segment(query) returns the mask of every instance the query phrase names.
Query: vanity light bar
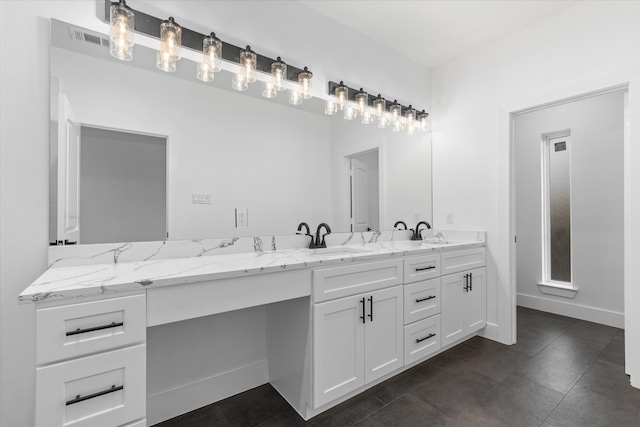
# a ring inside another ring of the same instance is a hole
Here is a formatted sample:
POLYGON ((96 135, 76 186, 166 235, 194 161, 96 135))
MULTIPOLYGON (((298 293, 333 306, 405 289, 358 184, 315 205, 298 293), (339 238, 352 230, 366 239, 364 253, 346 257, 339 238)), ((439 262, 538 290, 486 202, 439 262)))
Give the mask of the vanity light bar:
MULTIPOLYGON (((347 99, 350 101, 356 102, 356 95, 360 93, 362 89, 357 89, 350 87, 342 82, 337 83, 329 80, 328 87, 328 94, 335 96, 335 89, 340 86, 343 86, 347 88, 347 99)), ((419 116, 423 110, 412 106, 405 106, 401 104, 396 104, 401 107, 401 116, 404 117, 407 110, 415 110, 419 116)), ((374 107, 374 103, 378 98, 376 94, 379 92, 368 92, 367 103, 368 107, 374 107)), ((380 96, 385 99, 385 112, 389 112, 391 106, 394 105, 394 101, 390 101, 388 97, 380 96)))
MULTIPOLYGON (((134 31, 159 39, 160 39, 160 26, 163 20, 131 8, 130 9, 134 14, 134 31)), ((203 39, 207 35, 182 27, 181 42, 182 47, 191 49, 198 52, 203 52, 203 39)), ((222 59, 239 64, 241 52, 246 48, 236 46, 221 40, 222 46, 222 59)), ((256 53, 256 64, 257 70, 271 75, 271 67, 277 60, 256 53)), ((307 70, 293 66, 287 62, 286 73, 286 80, 298 84, 299 74, 309 72, 307 70)), ((110 24, 110 7, 119 3, 105 0, 105 22, 110 24)))

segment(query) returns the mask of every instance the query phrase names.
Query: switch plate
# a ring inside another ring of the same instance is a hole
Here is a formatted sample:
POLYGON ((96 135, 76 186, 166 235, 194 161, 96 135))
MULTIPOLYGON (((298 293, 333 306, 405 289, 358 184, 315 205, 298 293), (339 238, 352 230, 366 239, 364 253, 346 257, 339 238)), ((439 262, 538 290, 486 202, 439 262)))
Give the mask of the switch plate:
POLYGON ((205 193, 192 193, 192 204, 211 204, 211 194, 205 193))
POLYGON ((244 228, 248 227, 248 208, 237 208, 235 209, 236 221, 236 228, 244 228))
POLYGON ((446 223, 449 224, 453 224, 454 222, 454 212, 447 212, 446 215, 446 223))

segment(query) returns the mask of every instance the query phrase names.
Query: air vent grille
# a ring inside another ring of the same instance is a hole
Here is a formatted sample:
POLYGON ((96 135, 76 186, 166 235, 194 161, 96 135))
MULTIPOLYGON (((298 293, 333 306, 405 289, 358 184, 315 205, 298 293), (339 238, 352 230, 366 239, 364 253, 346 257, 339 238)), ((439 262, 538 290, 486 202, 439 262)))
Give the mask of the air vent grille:
POLYGON ((85 33, 69 27, 70 35, 72 39, 89 43, 96 45, 103 46, 109 46, 109 40, 101 37, 85 33))

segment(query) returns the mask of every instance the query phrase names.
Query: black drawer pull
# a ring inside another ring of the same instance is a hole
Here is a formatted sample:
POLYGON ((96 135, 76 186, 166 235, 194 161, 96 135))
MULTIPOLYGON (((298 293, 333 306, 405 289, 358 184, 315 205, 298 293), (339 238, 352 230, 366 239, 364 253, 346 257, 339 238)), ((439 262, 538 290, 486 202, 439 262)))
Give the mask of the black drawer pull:
POLYGON ((430 334, 429 335, 425 337, 420 339, 416 339, 416 343, 419 343, 423 341, 433 337, 437 335, 433 333, 432 333, 430 334))
POLYGON ((434 269, 437 267, 433 266, 429 266, 427 267, 415 268, 415 271, 421 271, 434 269))
POLYGON ((436 296, 428 296, 428 297, 420 299, 416 299, 416 303, 418 303, 428 300, 436 298, 436 296))
POLYGON ((112 385, 109 389, 99 392, 84 396, 78 395, 73 399, 65 402, 67 406, 97 397, 125 389, 123 385, 119 386, 112 385))
POLYGON ((373 298, 372 296, 368 298, 368 299, 370 303, 370 314, 368 316, 371 322, 372 320, 373 322, 373 298))
POLYGON ((124 325, 124 323, 122 322, 112 322, 111 324, 94 327, 90 328, 82 329, 78 328, 74 331, 66 332, 66 336, 70 336, 85 333, 111 328, 119 327, 124 325))

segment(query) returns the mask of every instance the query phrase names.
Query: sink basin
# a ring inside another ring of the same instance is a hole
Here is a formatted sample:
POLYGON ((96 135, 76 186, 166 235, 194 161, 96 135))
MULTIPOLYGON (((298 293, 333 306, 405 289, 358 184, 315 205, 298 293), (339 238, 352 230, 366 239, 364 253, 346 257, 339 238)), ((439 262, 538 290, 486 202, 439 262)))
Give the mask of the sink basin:
POLYGON ((361 248, 347 247, 330 247, 326 248, 309 249, 312 254, 323 255, 349 255, 353 254, 370 252, 369 250, 361 248))
POLYGON ((449 242, 445 239, 426 239, 422 241, 424 242, 422 243, 435 245, 440 244, 448 244, 449 242))

